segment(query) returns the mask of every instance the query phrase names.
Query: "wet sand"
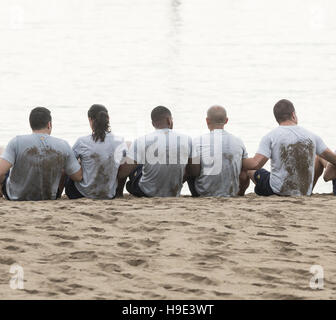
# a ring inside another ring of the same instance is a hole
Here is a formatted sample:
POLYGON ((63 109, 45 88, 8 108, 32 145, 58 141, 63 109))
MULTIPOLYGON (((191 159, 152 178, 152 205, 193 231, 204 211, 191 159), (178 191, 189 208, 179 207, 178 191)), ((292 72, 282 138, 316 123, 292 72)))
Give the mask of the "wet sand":
POLYGON ((0 299, 224 299, 336 299, 336 219, 335 215, 336 197, 318 194, 310 198, 261 198, 250 194, 246 198, 226 199, 194 199, 187 197, 176 199, 137 199, 127 196, 124 200, 102 201, 81 200, 73 201, 63 199, 52 202, 24 203, 0 201, 0 299), (17 263, 24 268, 24 290, 14 290, 10 288, 10 265, 17 263), (316 291, 309 288, 311 276, 310 267, 316 264, 323 266, 325 275, 324 289, 316 291))

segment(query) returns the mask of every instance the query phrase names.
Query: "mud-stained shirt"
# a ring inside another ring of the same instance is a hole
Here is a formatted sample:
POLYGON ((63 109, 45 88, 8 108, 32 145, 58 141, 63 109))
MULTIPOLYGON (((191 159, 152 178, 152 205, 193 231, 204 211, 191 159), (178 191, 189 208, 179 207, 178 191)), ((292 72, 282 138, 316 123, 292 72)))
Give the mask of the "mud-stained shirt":
POLYGON ((182 188, 185 169, 189 158, 191 158, 192 146, 192 139, 188 136, 177 133, 169 129, 159 129, 145 136, 136 139, 132 144, 128 152, 128 157, 143 165, 142 176, 139 182, 140 189, 149 197, 179 197, 182 188))
POLYGON ((299 126, 279 126, 263 138, 258 149, 258 153, 266 157, 271 159, 271 171, 270 184, 273 192, 279 195, 290 196, 294 196, 311 195, 313 185, 315 157, 326 151, 327 147, 321 138, 305 129, 299 126))
POLYGON ((127 146, 123 138, 108 133, 105 138, 104 142, 99 141, 95 142, 91 135, 85 136, 78 139, 73 148, 76 158, 80 159, 83 172, 83 178, 81 182, 74 182, 79 192, 85 197, 95 199, 111 199, 115 197, 118 184, 117 176, 120 165, 126 155, 127 150, 127 146))
POLYGON ((195 188, 199 195, 210 197, 224 197, 237 196, 239 189, 239 178, 242 167, 242 160, 248 157, 248 155, 244 144, 242 140, 223 130, 215 130, 193 140, 193 161, 197 161, 199 159, 201 166, 201 171, 200 176, 195 179, 195 188))
POLYGON ((69 175, 73 175, 80 170, 80 166, 70 146, 66 141, 44 134, 34 134, 18 136, 10 141, 4 153, 4 154, 0 157, 12 164, 9 176, 7 180, 6 187, 8 195, 11 200, 25 200, 29 201, 48 200, 55 200, 63 170, 69 175))

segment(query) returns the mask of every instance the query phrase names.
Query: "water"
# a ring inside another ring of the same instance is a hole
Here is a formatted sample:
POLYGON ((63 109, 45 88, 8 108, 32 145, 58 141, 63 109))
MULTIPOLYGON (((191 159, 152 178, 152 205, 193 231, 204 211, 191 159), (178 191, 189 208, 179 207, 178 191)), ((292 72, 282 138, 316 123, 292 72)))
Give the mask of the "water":
MULTIPOLYGON (((227 107, 230 119, 227 130, 243 138, 250 155, 254 154, 262 136, 276 126, 271 107, 281 98, 288 98, 294 102, 302 125, 320 135, 332 149, 336 149, 336 137, 333 133, 333 123, 336 113, 336 3, 332 0, 254 0, 9 0, 0 1, 0 145, 5 145, 12 136, 29 132, 28 115, 32 106, 47 106, 52 110, 54 127, 53 134, 74 143, 76 138, 89 132, 86 113, 92 103, 104 103, 110 111, 113 132, 130 140, 151 130, 150 110, 157 105, 166 105, 172 109, 176 129, 194 136, 206 132, 205 112, 210 105, 221 104, 227 107)), ((316 192, 329 192, 332 186, 319 182, 316 192)))

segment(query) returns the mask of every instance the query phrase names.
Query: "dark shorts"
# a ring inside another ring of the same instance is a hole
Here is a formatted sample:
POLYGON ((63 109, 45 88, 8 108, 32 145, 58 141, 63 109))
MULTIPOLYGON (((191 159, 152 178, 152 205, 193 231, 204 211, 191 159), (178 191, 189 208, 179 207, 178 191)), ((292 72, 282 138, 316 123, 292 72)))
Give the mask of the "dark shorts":
POLYGON ((336 179, 332 181, 333 185, 333 194, 336 195, 336 179))
POLYGON ((1 185, 3 195, 4 195, 7 200, 10 200, 9 197, 7 193, 6 187, 6 183, 7 181, 9 176, 9 172, 8 172, 5 177, 5 180, 3 182, 2 187, 1 185))
POLYGON ((200 196, 196 190, 195 186, 195 182, 196 178, 195 177, 191 177, 187 179, 188 186, 191 193, 192 197, 200 197, 200 196))
POLYGON ((140 188, 139 186, 139 182, 142 176, 142 171, 143 165, 138 165, 134 171, 130 174, 129 179, 129 180, 126 185, 126 190, 131 194, 137 197, 147 197, 144 193, 140 188))
POLYGON ((75 185, 73 180, 70 179, 70 177, 66 177, 65 184, 65 193, 68 197, 70 199, 77 199, 84 198, 84 197, 78 190, 75 185))
POLYGON ((264 169, 259 169, 261 170, 257 170, 254 175, 254 178, 256 182, 255 191, 256 194, 260 196, 270 196, 275 195, 270 185, 270 172, 264 169))

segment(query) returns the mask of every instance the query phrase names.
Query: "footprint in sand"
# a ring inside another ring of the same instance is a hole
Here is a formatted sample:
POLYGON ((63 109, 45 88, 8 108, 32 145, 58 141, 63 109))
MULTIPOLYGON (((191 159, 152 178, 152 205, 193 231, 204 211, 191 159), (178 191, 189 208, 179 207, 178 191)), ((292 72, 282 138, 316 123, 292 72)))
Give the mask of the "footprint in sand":
POLYGON ((17 253, 21 253, 25 252, 25 250, 15 246, 10 245, 12 246, 10 246, 4 247, 5 250, 19 252, 17 253))
POLYGON ((123 270, 122 269, 119 265, 115 264, 108 264, 104 263, 100 263, 98 264, 99 268, 100 268, 105 272, 109 273, 113 273, 115 272, 119 273, 123 270))
POLYGON ((11 265, 15 263, 16 261, 13 259, 9 257, 2 257, 4 256, 0 257, 0 264, 9 265, 11 265))
POLYGON ((58 238, 65 240, 69 240, 73 241, 81 239, 77 236, 72 236, 61 234, 51 234, 50 236, 58 238))
POLYGON ((98 233, 104 233, 105 231, 105 229, 104 228, 92 227, 91 228, 92 230, 98 233))
POLYGON ((194 282, 198 283, 202 283, 208 285, 217 285, 217 282, 213 281, 207 277, 203 276, 199 276, 195 274, 191 273, 170 273, 169 276, 179 277, 185 280, 194 282))
POLYGON ((64 242, 55 243, 56 246, 63 247, 71 248, 74 247, 74 243, 72 242, 66 241, 62 241, 64 242))
POLYGON ((140 266, 146 264, 146 260, 140 259, 132 259, 127 261, 126 260, 127 264, 128 264, 135 267, 140 266))
POLYGON ((70 253, 70 257, 68 257, 72 260, 83 261, 91 261, 97 259, 98 256, 97 255, 94 251, 78 251, 70 253))

